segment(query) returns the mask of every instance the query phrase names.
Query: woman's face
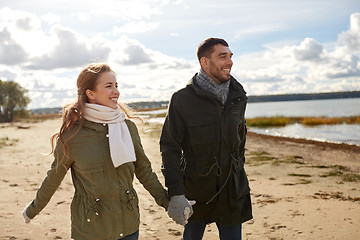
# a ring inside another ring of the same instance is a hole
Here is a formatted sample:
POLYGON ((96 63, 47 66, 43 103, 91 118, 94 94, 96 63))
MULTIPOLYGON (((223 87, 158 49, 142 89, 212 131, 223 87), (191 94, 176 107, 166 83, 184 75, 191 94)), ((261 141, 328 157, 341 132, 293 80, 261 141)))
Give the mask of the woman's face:
POLYGON ((86 94, 88 98, 90 103, 98 104, 101 105, 106 106, 113 109, 117 109, 118 107, 118 99, 120 94, 119 92, 115 74, 112 72, 104 72, 103 74, 102 72, 96 82, 96 86, 94 90, 89 90, 91 89, 86 90, 86 94))

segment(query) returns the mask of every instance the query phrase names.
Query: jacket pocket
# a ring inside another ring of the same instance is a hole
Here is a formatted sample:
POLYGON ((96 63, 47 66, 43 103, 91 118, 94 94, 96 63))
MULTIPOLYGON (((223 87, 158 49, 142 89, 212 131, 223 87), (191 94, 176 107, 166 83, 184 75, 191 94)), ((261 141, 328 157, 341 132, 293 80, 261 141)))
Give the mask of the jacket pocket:
POLYGON ((121 205, 123 220, 124 228, 127 229, 132 228, 137 225, 139 224, 140 218, 139 206, 138 205, 139 202, 137 194, 134 188, 133 188, 125 190, 121 190, 121 205))
POLYGON ((138 197, 136 191, 132 188, 131 190, 127 190, 125 191, 127 198, 127 208, 132 211, 136 211, 139 209, 138 202, 139 204, 138 200, 138 197))
POLYGON ((101 238, 102 235, 103 237, 103 230, 109 222, 109 218, 108 218, 107 214, 102 211, 101 200, 100 198, 94 197, 85 197, 83 198, 85 205, 84 203, 83 213, 80 213, 81 223, 82 228, 79 230, 84 233, 91 234, 92 237, 97 238, 101 238))
POLYGON ((214 128, 213 123, 214 125, 214 120, 212 116, 210 115, 208 116, 204 116, 192 117, 187 120, 187 125, 188 123, 190 141, 191 145, 208 144, 215 142, 215 135, 214 128))
POLYGON ((91 195, 100 195, 106 191, 108 185, 106 179, 105 172, 103 166, 98 166, 96 167, 89 168, 83 169, 77 168, 75 169, 75 173, 81 182, 84 188, 85 192, 86 192, 91 195))
POLYGON ((191 163, 191 158, 189 163, 188 163, 191 168, 196 169, 202 171, 203 169, 207 169, 210 163, 208 162, 213 156, 214 151, 216 151, 216 147, 214 146, 216 141, 214 124, 214 120, 213 116, 201 116, 196 117, 192 117, 187 119, 187 128, 189 135, 188 142, 192 157, 197 160, 191 163))
POLYGON ((213 196, 216 194, 216 177, 213 175, 208 176, 204 177, 199 175, 198 172, 192 169, 187 167, 185 170, 184 175, 184 181, 186 196, 189 200, 196 200, 197 203, 204 203, 208 202, 211 198, 213 196))
POLYGON ((240 165, 236 167, 234 172, 233 175, 233 182, 235 190, 234 192, 235 194, 235 199, 239 199, 247 195, 250 191, 248 179, 244 168, 244 164, 243 161, 239 161, 239 163, 240 165))

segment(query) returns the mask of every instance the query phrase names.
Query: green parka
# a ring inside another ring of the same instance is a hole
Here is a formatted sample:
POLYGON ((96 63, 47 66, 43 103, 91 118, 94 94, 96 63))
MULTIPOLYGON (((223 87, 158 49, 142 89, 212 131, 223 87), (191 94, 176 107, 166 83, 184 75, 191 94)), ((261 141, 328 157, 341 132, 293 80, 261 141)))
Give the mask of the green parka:
MULTIPOLYGON (((112 162, 110 155, 108 136, 108 125, 96 123, 85 120, 82 128, 68 143, 69 153, 65 160, 66 169, 59 161, 64 155, 63 146, 59 140, 54 153, 55 158, 49 171, 37 192, 36 198, 28 207, 26 213, 29 218, 33 218, 45 207, 65 176, 68 169, 70 168, 75 191, 71 205, 71 237, 77 240, 115 240, 135 232, 139 229, 139 214, 138 197, 133 187, 134 173, 145 188, 155 199, 157 203, 167 209, 168 205, 167 193, 152 170, 150 161, 145 155, 136 126, 131 120, 125 120, 130 132, 134 146, 136 157, 136 162, 127 163, 115 168, 112 162)), ((77 125, 65 135, 69 136, 76 130, 77 125)))
POLYGON ((160 139, 160 147, 163 162, 162 169, 165 179, 165 184, 168 188, 169 197, 184 194, 188 200, 197 200, 193 207, 194 213, 189 221, 196 220, 208 220, 224 226, 232 226, 240 224, 252 218, 252 210, 250 196, 250 189, 244 167, 245 158, 244 154, 245 150, 246 128, 244 116, 247 102, 246 94, 242 86, 232 76, 230 80, 230 91, 225 106, 213 95, 199 88, 195 82, 196 74, 186 87, 176 92, 172 96, 160 139))

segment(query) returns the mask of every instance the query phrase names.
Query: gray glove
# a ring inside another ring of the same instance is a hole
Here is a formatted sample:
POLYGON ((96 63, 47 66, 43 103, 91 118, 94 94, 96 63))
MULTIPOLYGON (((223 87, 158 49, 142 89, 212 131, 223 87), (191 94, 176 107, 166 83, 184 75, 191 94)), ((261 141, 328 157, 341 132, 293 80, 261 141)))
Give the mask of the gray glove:
POLYGON ((24 217, 24 222, 28 224, 29 222, 30 224, 31 219, 26 215, 26 211, 29 205, 29 204, 23 209, 22 213, 23 219, 24 217))
POLYGON ((177 224, 183 225, 187 224, 187 219, 190 218, 193 213, 192 205, 193 205, 197 202, 193 200, 187 200, 184 195, 177 195, 172 197, 171 196, 168 208, 168 213, 169 217, 173 219, 177 224))

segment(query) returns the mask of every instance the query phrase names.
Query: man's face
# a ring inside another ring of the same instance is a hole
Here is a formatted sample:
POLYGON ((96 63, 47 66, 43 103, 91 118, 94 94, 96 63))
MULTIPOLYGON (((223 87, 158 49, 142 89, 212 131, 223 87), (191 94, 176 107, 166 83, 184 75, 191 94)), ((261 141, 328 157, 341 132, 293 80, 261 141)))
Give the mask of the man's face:
POLYGON ((214 50, 211 54, 209 58, 203 57, 201 64, 202 67, 206 74, 207 74, 218 84, 220 84, 229 80, 230 80, 230 73, 233 63, 231 59, 233 54, 228 47, 224 46, 220 44, 218 44, 214 46, 213 50, 214 50))

